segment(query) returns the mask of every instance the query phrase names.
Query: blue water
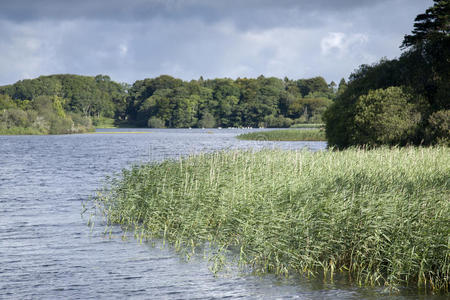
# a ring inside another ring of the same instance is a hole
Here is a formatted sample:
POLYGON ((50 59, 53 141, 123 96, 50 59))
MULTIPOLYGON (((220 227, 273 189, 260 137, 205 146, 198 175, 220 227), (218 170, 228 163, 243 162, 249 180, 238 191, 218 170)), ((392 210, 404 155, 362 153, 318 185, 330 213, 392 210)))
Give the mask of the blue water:
MULTIPOLYGON (((195 257, 187 263, 169 247, 163 247, 155 240, 156 245, 140 244, 133 239, 122 240, 120 231, 114 232, 112 238, 104 235, 102 224, 96 224, 90 229, 85 218, 81 216, 82 204, 88 200, 103 183, 105 177, 133 164, 222 149, 274 147, 288 149, 306 148, 314 151, 326 149, 326 142, 261 142, 240 141, 234 136, 250 130, 216 130, 105 129, 98 132, 132 132, 141 131, 146 133, 119 133, 42 136, 0 136, 0 299, 125 299, 201 299, 224 298, 267 299, 279 298, 318 299, 374 299, 388 295, 381 289, 366 289, 339 283, 325 284, 319 280, 300 278, 278 279, 273 276, 258 277, 229 271, 214 277, 208 268, 208 262, 200 257, 195 257)), ((397 295, 397 299, 407 299, 409 295, 397 295)))

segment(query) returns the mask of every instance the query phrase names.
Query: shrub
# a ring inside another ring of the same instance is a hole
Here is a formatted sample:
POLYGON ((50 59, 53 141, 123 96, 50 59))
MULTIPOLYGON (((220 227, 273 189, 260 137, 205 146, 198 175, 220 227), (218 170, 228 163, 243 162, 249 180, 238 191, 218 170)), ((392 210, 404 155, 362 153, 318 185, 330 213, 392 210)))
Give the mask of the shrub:
POLYGON ((429 123, 429 127, 427 133, 428 136, 438 144, 441 144, 450 146, 450 110, 441 110, 432 114, 428 119, 429 123))
POLYGON ((367 95, 360 96, 356 104, 356 109, 355 122, 356 128, 354 134, 355 137, 360 143, 375 146, 386 144, 390 145, 405 144, 409 141, 410 136, 413 136, 421 119, 420 113, 416 112, 414 105, 410 103, 411 96, 398 87, 390 87, 386 89, 371 90, 367 95))
POLYGON ((203 116, 198 122, 198 127, 208 128, 212 128, 215 127, 216 123, 214 116, 210 113, 209 112, 205 112, 203 115, 203 116))
POLYGON ((292 119, 281 116, 279 116, 269 115, 264 118, 264 123, 263 121, 264 127, 275 128, 282 128, 289 127, 291 126, 293 122, 292 119))
POLYGON ((149 128, 164 128, 165 126, 164 121, 156 117, 150 117, 147 124, 149 128))

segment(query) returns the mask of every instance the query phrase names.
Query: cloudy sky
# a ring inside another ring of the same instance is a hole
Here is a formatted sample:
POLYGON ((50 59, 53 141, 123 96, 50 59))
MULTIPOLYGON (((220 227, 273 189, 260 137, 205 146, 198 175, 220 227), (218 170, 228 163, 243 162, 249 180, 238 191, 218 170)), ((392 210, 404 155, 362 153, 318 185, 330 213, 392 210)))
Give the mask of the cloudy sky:
POLYGON ((394 58, 400 55, 399 47, 404 35, 412 31, 414 17, 432 5, 432 0, 126 0, 0 0, 0 85, 9 84, 25 78, 32 78, 42 75, 65 73, 86 75, 107 74, 115 81, 132 83, 136 80, 166 74, 186 80, 204 78, 228 77, 287 76, 294 79, 322 76, 328 81, 339 81, 342 77, 347 78, 360 64, 377 62, 381 57, 394 58))

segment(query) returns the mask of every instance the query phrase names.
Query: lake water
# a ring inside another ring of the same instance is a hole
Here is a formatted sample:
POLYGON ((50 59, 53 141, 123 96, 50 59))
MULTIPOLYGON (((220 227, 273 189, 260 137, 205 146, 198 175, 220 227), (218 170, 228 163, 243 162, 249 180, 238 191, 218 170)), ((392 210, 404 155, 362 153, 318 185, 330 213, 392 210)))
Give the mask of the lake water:
MULTIPOLYGON (((184 155, 223 149, 272 147, 288 149, 308 148, 313 151, 326 149, 326 142, 254 142, 237 140, 234 136, 250 130, 224 129, 205 130, 199 129, 188 130, 102 129, 108 134, 94 134, 39 136, 0 136, 0 298, 11 299, 121 299, 125 298, 148 299, 201 299, 224 298, 267 299, 374 299, 388 295, 381 289, 360 288, 337 283, 329 284, 303 278, 278 279, 273 276, 258 277, 229 271, 216 277, 209 271, 207 261, 198 256, 187 263, 170 248, 137 243, 134 239, 122 240, 118 231, 113 239, 103 235, 103 226, 99 224, 90 229, 85 218, 81 216, 82 203, 88 200, 102 184, 105 177, 133 164, 178 157, 184 155), (146 133, 111 133, 117 131, 146 133)), ((407 299, 412 294, 404 293, 394 298, 407 299)))

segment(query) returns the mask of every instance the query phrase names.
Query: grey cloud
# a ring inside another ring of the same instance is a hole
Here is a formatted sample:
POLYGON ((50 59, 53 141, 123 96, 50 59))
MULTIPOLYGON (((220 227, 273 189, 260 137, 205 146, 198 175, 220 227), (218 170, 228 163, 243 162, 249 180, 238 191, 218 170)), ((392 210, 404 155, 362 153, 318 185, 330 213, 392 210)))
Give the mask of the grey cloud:
POLYGON ((222 77, 255 77, 259 75, 299 78, 321 75, 330 81, 346 77, 362 63, 371 63, 384 56, 391 58, 400 55, 398 47, 404 34, 411 30, 414 17, 432 4, 432 0, 332 1, 319 0, 313 1, 255 1, 212 1, 208 0, 186 1, 117 1, 82 0, 76 1, 16 1, 1 2, 0 17, 0 85, 11 83, 20 79, 55 73, 72 73, 88 75, 109 74, 114 80, 130 82, 147 77, 168 74, 188 80, 202 75, 207 78, 222 77))
MULTIPOLYGON (((274 27, 292 27, 315 28, 323 26, 326 22, 333 22, 337 23, 361 16, 370 20, 378 19, 373 11, 378 7, 390 8, 401 7, 401 11, 409 11, 408 7, 423 6, 424 0, 339 0, 241 0, 162 0, 79 0, 75 1, 67 0, 19 0, 11 1, 3 0, 0 11, 0 19, 21 23, 40 20, 59 21, 81 20, 96 21, 112 21, 125 24, 160 19, 182 22, 186 20, 198 20, 207 24, 214 24, 222 22, 228 22, 243 30, 263 30, 274 27)), ((398 10, 382 12, 380 16, 398 14, 398 10)), ((386 24, 379 23, 374 25, 386 29, 386 24)))
MULTIPOLYGON (((76 1, 66 0, 19 0, 11 1, 3 0, 0 12, 0 18, 16 21, 27 21, 40 19, 53 20, 94 19, 103 19, 123 21, 144 21, 155 17, 172 18, 176 19, 183 18, 199 18, 205 21, 213 22, 225 18, 233 18, 237 21, 245 22, 246 19, 262 21, 271 21, 272 15, 279 16, 281 12, 286 17, 293 14, 301 16, 311 14, 315 14, 320 17, 320 13, 325 13, 331 11, 344 11, 373 6, 390 1, 386 0, 342 0, 338 1, 328 0, 235 0, 220 1, 202 0, 130 0, 126 1, 118 0, 80 0, 76 1)), ((409 3, 419 2, 422 0, 409 0, 409 3)), ((284 22, 282 18, 276 18, 278 22, 284 22)))

